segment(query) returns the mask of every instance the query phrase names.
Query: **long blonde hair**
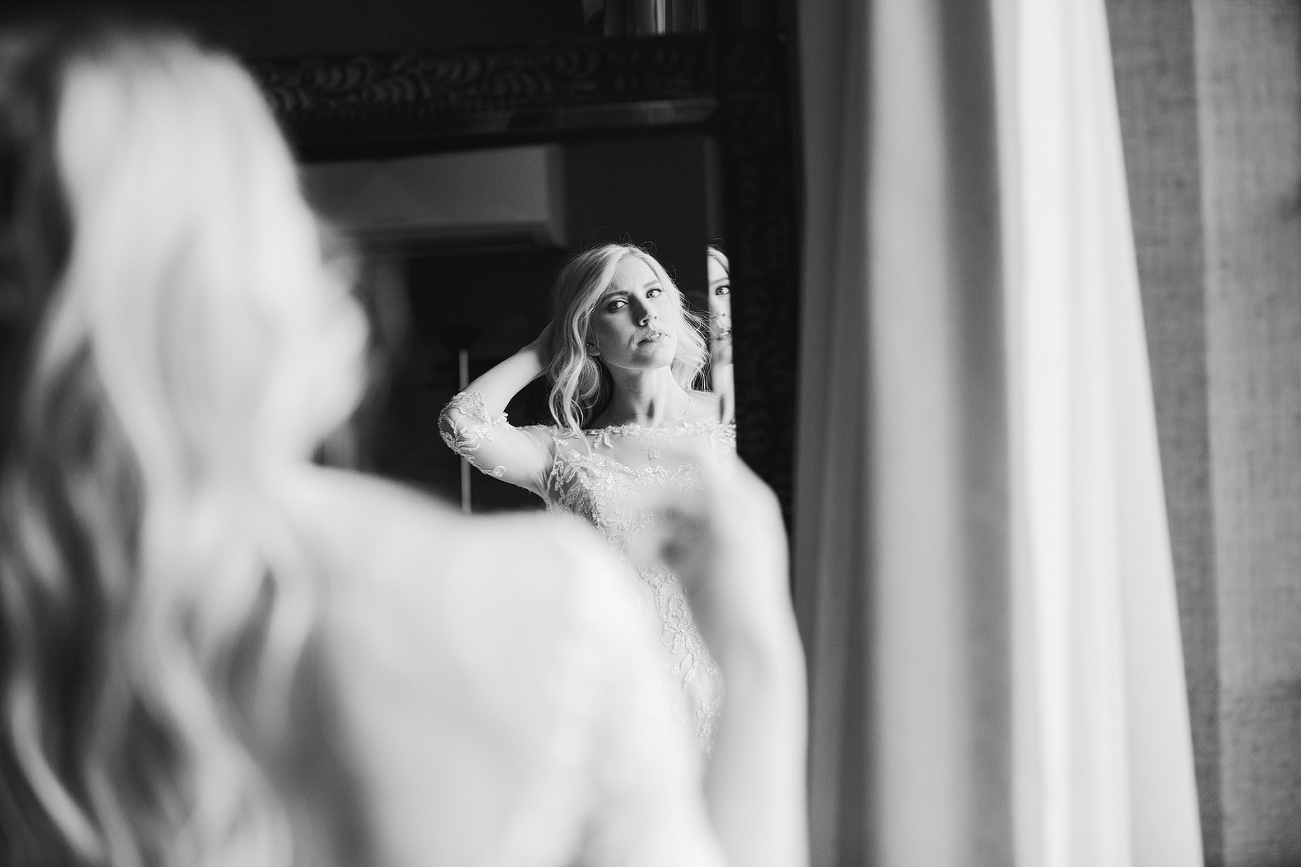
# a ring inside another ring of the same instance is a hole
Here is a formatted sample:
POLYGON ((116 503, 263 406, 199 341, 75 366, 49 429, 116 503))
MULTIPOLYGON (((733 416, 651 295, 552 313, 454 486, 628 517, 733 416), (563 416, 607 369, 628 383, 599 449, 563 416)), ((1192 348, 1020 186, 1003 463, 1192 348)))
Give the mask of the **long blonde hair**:
POLYGON ((72 244, 40 318, 0 487, 0 610, 3 616, 3 759, 19 771, 0 794, 0 838, 19 840, 49 828, 78 859, 115 865, 284 864, 290 859, 289 819, 254 755, 254 741, 287 712, 286 686, 313 626, 318 585, 287 523, 278 493, 325 433, 347 417, 358 397, 365 326, 345 287, 323 264, 319 226, 303 201, 291 156, 253 81, 234 60, 175 35, 101 31, 79 37, 51 69, 58 97, 53 121, 57 170, 72 231, 72 244))
POLYGON ((709 359, 707 346, 701 333, 704 322, 686 304, 681 292, 660 263, 642 248, 629 244, 606 244, 588 250, 572 258, 558 275, 552 294, 552 331, 546 375, 550 382, 549 405, 557 424, 575 434, 597 414, 610 397, 610 379, 601 362, 587 353, 586 346, 591 319, 599 300, 612 282, 619 262, 628 256, 635 256, 647 264, 667 291, 674 297, 683 327, 678 329, 676 354, 671 364, 674 380, 685 389, 693 389, 701 378, 709 359))

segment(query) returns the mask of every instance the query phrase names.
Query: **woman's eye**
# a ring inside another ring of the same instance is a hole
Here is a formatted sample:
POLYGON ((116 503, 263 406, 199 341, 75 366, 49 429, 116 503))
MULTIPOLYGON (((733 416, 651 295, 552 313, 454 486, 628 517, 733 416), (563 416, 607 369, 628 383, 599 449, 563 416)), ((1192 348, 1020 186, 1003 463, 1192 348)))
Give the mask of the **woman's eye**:
POLYGON ((730 286, 723 284, 725 285, 720 285, 715 288, 715 295, 720 296, 730 295, 730 286))
POLYGON ((655 297, 662 294, 663 290, 658 287, 653 287, 648 289, 646 293, 646 297, 650 298, 655 297))
POLYGON ((615 299, 608 304, 606 308, 608 312, 615 312, 628 304, 624 299, 615 299))

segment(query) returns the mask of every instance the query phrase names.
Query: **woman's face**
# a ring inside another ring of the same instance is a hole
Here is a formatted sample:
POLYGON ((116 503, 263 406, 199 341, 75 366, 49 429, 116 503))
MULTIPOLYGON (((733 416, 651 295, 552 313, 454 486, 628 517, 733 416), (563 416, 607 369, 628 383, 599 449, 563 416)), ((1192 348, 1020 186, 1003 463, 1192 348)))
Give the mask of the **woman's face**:
POLYGON ((730 278, 722 264, 714 255, 708 255, 707 260, 707 270, 709 285, 708 301, 710 314, 710 346, 713 365, 732 364, 732 339, 730 285, 730 278))
POLYGON ((618 264, 611 284, 599 300, 592 314, 589 329, 589 342, 595 343, 600 358, 610 367, 638 370, 654 369, 669 366, 676 355, 680 313, 672 289, 664 284, 646 262, 636 255, 627 255, 618 264))

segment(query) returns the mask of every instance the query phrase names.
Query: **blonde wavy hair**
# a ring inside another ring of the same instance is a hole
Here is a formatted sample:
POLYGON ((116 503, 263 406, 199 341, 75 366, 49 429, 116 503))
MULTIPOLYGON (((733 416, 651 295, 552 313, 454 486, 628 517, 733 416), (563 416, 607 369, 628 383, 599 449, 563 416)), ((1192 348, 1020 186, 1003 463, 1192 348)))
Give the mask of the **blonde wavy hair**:
POLYGON ((552 294, 552 326, 546 375, 550 384, 549 407, 558 425, 578 435, 610 400, 612 386, 610 377, 602 362, 586 353, 586 345, 592 316, 601 297, 611 284, 619 262, 629 255, 644 261, 675 300, 681 323, 677 336, 677 350, 671 366, 674 379, 684 388, 690 390, 699 384, 709 360, 708 347, 702 335, 703 320, 687 306, 681 292, 660 263, 642 248, 629 244, 606 244, 588 250, 572 258, 559 273, 552 294))
MULTIPOLYGON (((283 865, 292 859, 288 816, 256 755, 288 712, 288 687, 314 624, 319 580, 300 549, 282 501, 294 473, 305 467, 318 441, 347 417, 359 398, 365 324, 343 281, 323 263, 321 232, 298 189, 297 172, 281 135, 250 76, 231 58, 176 35, 98 29, 71 37, 33 36, 5 53, 7 72, 0 74, 0 115, 36 106, 37 121, 48 122, 58 202, 22 202, 5 217, 15 233, 42 207, 64 212, 71 233, 46 280, 21 288, 39 302, 0 482, 3 737, 0 737, 0 861, 20 862, 43 840, 56 842, 68 859, 110 865, 283 865), (50 91, 44 121, 32 87, 50 91)), ((12 148, 0 153, 0 169, 9 177, 31 174, 40 152, 12 148)), ((0 275, 39 272, 0 262, 0 275)))

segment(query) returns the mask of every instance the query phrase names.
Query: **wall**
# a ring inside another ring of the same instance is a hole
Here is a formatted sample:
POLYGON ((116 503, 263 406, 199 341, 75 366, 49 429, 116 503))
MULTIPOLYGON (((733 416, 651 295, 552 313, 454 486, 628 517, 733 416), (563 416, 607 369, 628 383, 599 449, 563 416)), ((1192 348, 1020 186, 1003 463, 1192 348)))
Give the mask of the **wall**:
POLYGON ((566 145, 568 232, 572 249, 582 249, 600 242, 629 240, 640 245, 649 242, 651 251, 669 271, 682 290, 703 303, 707 287, 705 246, 711 237, 706 169, 707 140, 699 135, 650 135, 642 137, 566 145))
MULTIPOLYGON (((117 0, 113 8, 183 23, 209 39, 249 57, 424 49, 433 50, 484 45, 498 45, 583 37, 587 32, 582 19, 581 0, 375 0, 363 3, 355 0, 117 0)), ((47 14, 55 9, 102 8, 107 4, 90 0, 5 0, 0 20, 30 13, 47 14)))
POLYGON ((1289 0, 1108 0, 1112 38, 1178 583, 1207 864, 1237 866, 1301 864, 1301 227, 1298 193, 1301 182, 1301 9, 1289 0))

